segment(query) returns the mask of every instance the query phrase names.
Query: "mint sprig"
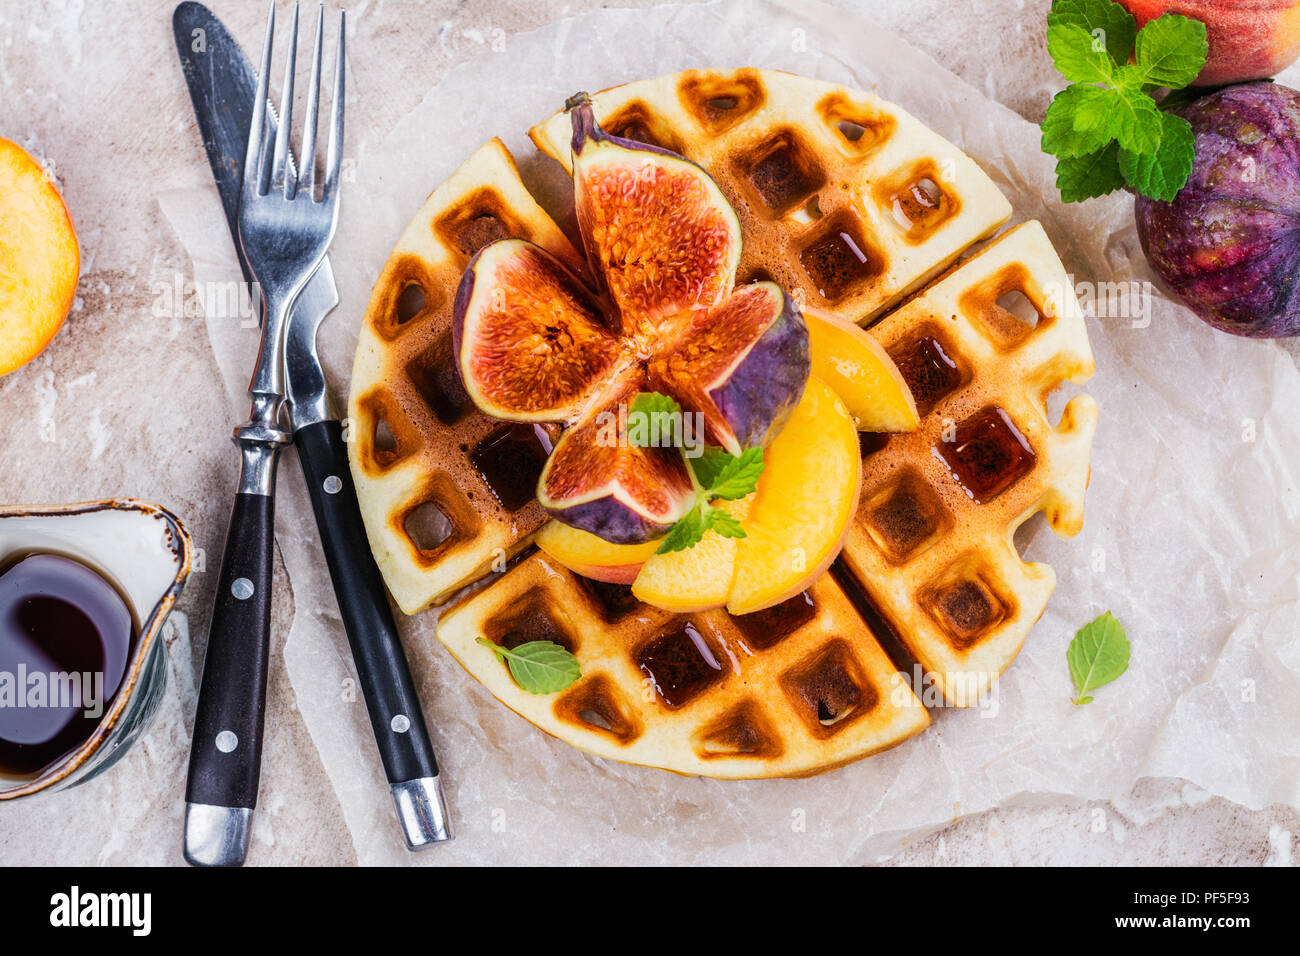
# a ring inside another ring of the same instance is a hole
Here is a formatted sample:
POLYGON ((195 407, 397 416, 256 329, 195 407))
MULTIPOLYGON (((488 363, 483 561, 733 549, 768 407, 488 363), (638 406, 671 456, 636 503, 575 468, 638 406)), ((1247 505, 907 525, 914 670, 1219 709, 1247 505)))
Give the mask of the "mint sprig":
POLYGON ((627 424, 627 443, 634 447, 653 447, 660 444, 666 422, 667 433, 672 435, 672 422, 681 412, 681 406, 671 397, 658 392, 641 392, 636 395, 628 406, 627 424))
POLYGON ((1077 693, 1073 701, 1076 706, 1086 705, 1094 700, 1089 691, 1113 681, 1126 671, 1130 662, 1131 647, 1121 623, 1108 611, 1077 631, 1067 650, 1067 661, 1077 693))
POLYGON ((709 529, 728 538, 742 538, 747 536, 740 522, 725 509, 714 507, 710 502, 717 500, 738 500, 755 491, 764 467, 763 448, 754 447, 743 450, 739 456, 734 456, 718 448, 706 448, 700 456, 690 461, 698 488, 695 503, 685 516, 677 521, 663 539, 656 553, 661 554, 685 550, 697 544, 709 529))
POLYGON ((498 659, 506 664, 513 678, 522 689, 532 694, 551 694, 563 689, 575 682, 581 675, 580 667, 575 657, 561 645, 551 641, 531 641, 509 649, 484 638, 478 638, 475 642, 492 650, 498 659))
POLYGON ((1042 126, 1042 150, 1057 157, 1057 185, 1065 202, 1075 202, 1109 193, 1126 185, 1151 199, 1173 200, 1190 175, 1194 156, 1194 136, 1188 122, 1163 110, 1185 101, 1185 97, 1167 98, 1158 105, 1153 96, 1161 89, 1178 91, 1196 79, 1209 52, 1205 25, 1199 21, 1168 13, 1137 29, 1135 17, 1113 0, 1055 0, 1048 15, 1047 46, 1057 68, 1071 84, 1054 97, 1042 126))

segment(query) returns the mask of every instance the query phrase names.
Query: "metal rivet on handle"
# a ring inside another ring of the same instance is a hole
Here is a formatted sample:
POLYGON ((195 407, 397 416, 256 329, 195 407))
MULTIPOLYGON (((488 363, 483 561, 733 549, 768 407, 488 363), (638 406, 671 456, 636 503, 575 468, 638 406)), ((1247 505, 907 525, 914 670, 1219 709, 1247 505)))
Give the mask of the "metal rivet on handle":
POLYGON ((406 715, 398 714, 392 718, 390 725, 392 730, 397 733, 406 733, 410 728, 410 720, 406 715))
POLYGON ((324 479, 322 486, 325 492, 332 495, 338 493, 342 487, 341 479, 335 475, 330 475, 324 479))
POLYGON ((236 599, 245 600, 253 596, 255 589, 253 583, 247 578, 241 577, 234 580, 231 586, 231 592, 236 599))
POLYGON ((238 746, 239 741, 236 734, 227 730, 218 733, 215 740, 217 748, 221 753, 232 753, 238 746))

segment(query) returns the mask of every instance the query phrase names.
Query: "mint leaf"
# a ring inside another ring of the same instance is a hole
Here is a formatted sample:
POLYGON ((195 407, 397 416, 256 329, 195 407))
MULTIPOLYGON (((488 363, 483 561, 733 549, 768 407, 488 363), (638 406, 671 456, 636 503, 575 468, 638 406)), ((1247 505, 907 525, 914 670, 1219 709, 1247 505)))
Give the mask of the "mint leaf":
POLYGON ((746 496, 754 491, 764 467, 763 451, 762 447, 752 447, 743 450, 740 456, 728 456, 728 460, 714 477, 703 493, 706 500, 718 499, 735 500, 746 496))
POLYGON ((1064 202, 1078 202, 1090 198, 1106 195, 1125 186, 1125 180, 1118 164, 1119 146, 1112 141, 1107 147, 1089 155, 1077 157, 1061 157, 1056 166, 1057 186, 1064 202))
MULTIPOLYGON (((1098 117, 1097 122, 1105 122, 1122 148, 1137 153, 1152 152, 1158 147, 1161 135, 1161 114, 1152 98, 1140 90, 1140 82, 1136 87, 1127 85, 1108 91, 1105 107, 1107 111, 1105 121, 1098 117)), ((1125 67, 1116 75, 1122 81, 1127 78, 1132 67, 1125 67)))
POLYGON ((1139 32, 1134 17, 1112 0, 1054 0, 1047 18, 1047 45, 1059 71, 1073 83, 1054 97, 1042 125, 1042 150, 1058 158, 1057 181, 1063 200, 1072 202, 1106 194, 1127 185, 1139 193, 1161 200, 1172 199, 1187 181, 1196 144, 1182 125, 1167 122, 1163 112, 1186 100, 1174 93, 1199 75, 1208 49, 1205 25, 1185 17, 1168 14, 1150 22, 1139 32), (1173 90, 1158 107, 1151 94, 1162 86, 1173 90))
POLYGON ((725 510, 713 507, 708 503, 717 499, 734 500, 746 497, 755 490, 764 467, 763 448, 747 448, 738 456, 733 456, 719 448, 706 448, 698 458, 690 461, 699 488, 696 500, 690 511, 673 525, 656 550, 656 555, 684 550, 697 544, 710 529, 725 537, 738 538, 746 536, 741 523, 725 510))
POLYGON ((1137 31, 1136 20, 1123 6, 1110 0, 1057 0, 1053 4, 1047 18, 1049 28, 1059 25, 1075 25, 1088 34, 1090 43, 1104 49, 1116 64, 1126 64, 1134 54, 1134 42, 1137 31))
POLYGON ((1126 671, 1130 662, 1131 647, 1121 623, 1108 611, 1079 630, 1067 648, 1067 660, 1073 681, 1078 693, 1073 702, 1079 706, 1092 702, 1093 698, 1087 695, 1089 691, 1114 681, 1126 671))
POLYGON ((1145 83, 1159 87, 1182 88, 1193 82, 1203 67, 1208 53, 1207 29, 1203 22, 1174 14, 1165 14, 1147 23, 1136 36, 1136 66, 1143 71, 1145 83))
POLYGON ((478 638, 476 642, 491 649, 498 659, 506 663, 513 678, 522 689, 532 694, 551 694, 563 689, 575 682, 581 675, 580 667, 575 657, 561 645, 550 641, 532 641, 508 649, 484 638, 478 638))
POLYGON ((1049 106, 1042 127, 1042 148, 1044 152, 1061 157, 1082 156, 1098 151, 1113 139, 1113 134, 1106 124, 1107 114, 1105 103, 1108 91, 1096 86, 1075 84, 1057 93, 1049 106))
POLYGON ((714 531, 722 537, 733 538, 745 538, 747 534, 738 519, 724 509, 710 507, 707 520, 709 529, 714 531))
POLYGON ((1195 134, 1187 121, 1175 115, 1162 113, 1162 134, 1158 148, 1155 152, 1135 154, 1121 148, 1118 157, 1119 169, 1128 185, 1144 195, 1161 201, 1172 201, 1186 182, 1192 170, 1195 153, 1195 134))
POLYGON ((673 398, 657 392, 640 392, 633 399, 628 408, 627 425, 627 443, 634 447, 661 447, 663 434, 674 434, 673 421, 681 413, 681 407, 673 398))
POLYGON ((698 457, 689 461, 698 484, 703 488, 709 488, 713 486, 722 470, 734 457, 719 447, 708 446, 704 448, 702 454, 698 457))
POLYGON ((707 505, 698 497, 691 510, 675 523, 661 542, 655 553, 662 554, 685 550, 695 545, 701 540, 706 529, 703 509, 707 505))
POLYGON ((1117 66, 1103 44, 1096 42, 1086 29, 1072 23, 1050 24, 1047 30, 1047 48, 1059 72, 1070 82, 1087 84, 1108 82, 1117 66))

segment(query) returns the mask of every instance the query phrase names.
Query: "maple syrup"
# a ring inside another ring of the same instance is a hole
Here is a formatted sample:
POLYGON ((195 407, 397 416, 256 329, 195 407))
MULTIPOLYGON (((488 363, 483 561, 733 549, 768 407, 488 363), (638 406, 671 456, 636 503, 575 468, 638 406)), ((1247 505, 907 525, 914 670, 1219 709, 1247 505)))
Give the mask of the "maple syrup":
POLYGON ((948 354, 939 340, 930 336, 924 336, 902 347, 891 355, 914 397, 919 415, 924 417, 945 397, 962 384, 963 375, 957 364, 948 354))
POLYGON ((499 503, 507 511, 518 511, 535 498, 538 480, 552 450, 551 438, 541 425, 517 424, 498 429, 476 445, 470 456, 472 462, 499 503))
POLYGON ((639 668, 650 680, 667 707, 674 708, 684 705, 723 676, 723 667, 705 639, 693 624, 686 620, 677 628, 666 632, 649 642, 636 656, 639 668))
POLYGON ((755 650, 768 650, 809 622, 816 614, 816 605, 810 593, 806 590, 781 603, 757 612, 733 616, 732 620, 745 638, 748 645, 755 650))
POLYGON ((125 676, 139 632, 129 603, 105 576, 77 560, 58 554, 38 552, 15 556, 0 561, 0 773, 17 777, 35 776, 87 741, 108 709, 125 676))
POLYGON ((992 405, 959 424, 952 442, 940 442, 939 452, 948 465, 955 479, 976 503, 986 503, 1007 489, 1036 465, 1036 456, 1028 442, 1003 409, 992 405))

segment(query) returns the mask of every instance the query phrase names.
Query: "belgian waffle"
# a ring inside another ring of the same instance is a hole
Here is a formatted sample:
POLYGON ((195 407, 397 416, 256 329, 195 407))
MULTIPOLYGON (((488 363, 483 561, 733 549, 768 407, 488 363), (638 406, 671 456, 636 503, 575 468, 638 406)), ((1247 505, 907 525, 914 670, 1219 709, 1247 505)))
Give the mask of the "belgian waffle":
POLYGON ((443 614, 437 636, 466 669, 501 701, 544 731, 593 754, 682 773, 728 778, 812 775, 891 747, 925 729, 929 716, 832 576, 824 575, 807 592, 766 611, 734 618, 721 609, 680 616, 636 602, 628 587, 580 579, 539 551, 515 566, 495 582, 443 614), (517 686, 491 650, 475 643, 481 636, 510 648, 531 640, 551 640, 566 646, 579 659, 583 677, 556 696, 532 695, 517 686))
POLYGON ((1044 397, 1067 380, 1082 384, 1095 370, 1086 329, 1070 280, 1040 224, 1031 221, 1009 231, 870 329, 907 379, 923 418, 916 432, 866 438, 863 493, 841 560, 951 704, 971 706, 1020 651, 1029 630, 1042 614, 1056 579, 1049 565, 1021 561, 1013 540, 1017 527, 1040 510, 1058 535, 1073 536, 1081 528, 1091 442, 1099 413, 1095 401, 1084 393, 1069 400, 1056 427, 1049 420, 1044 397))
MULTIPOLYGON (((867 93, 780 73, 742 69, 733 73, 690 72, 605 90, 592 98, 597 118, 610 132, 674 149, 708 168, 739 213, 744 237, 739 281, 773 278, 796 297, 873 327, 913 387, 924 419, 916 434, 864 438, 864 492, 842 559, 871 608, 936 679, 951 703, 970 705, 1015 655, 1054 587, 1050 567, 1020 562, 1011 537, 1026 517, 1042 509, 1058 534, 1078 531, 1097 406, 1086 396, 1075 397, 1055 429, 1047 420, 1043 396, 1063 380, 1082 381, 1093 369, 1084 324, 1059 261, 1038 224, 1025 224, 956 266, 957 259, 1007 221, 1010 205, 974 162, 905 112, 867 93), (972 465, 1008 448, 1007 435, 1021 451, 995 482, 972 465), (1014 290, 1034 306, 1027 323, 1002 306, 1014 290)), ((923 729, 929 719, 877 645, 873 632, 830 575, 772 613, 763 627, 719 611, 678 617, 635 602, 629 590, 576 577, 543 554, 532 554, 444 614, 437 635, 475 678, 515 711, 558 738, 602 756, 713 777, 756 777, 812 774, 890 746, 923 729), (524 694, 478 637, 506 643, 552 639, 575 650, 585 677, 553 698, 524 694)), ((504 147, 494 139, 433 193, 400 240, 375 287, 357 348, 350 405, 352 466, 371 543, 394 598, 407 614, 438 603, 521 552, 544 519, 532 493, 552 434, 488 419, 472 406, 459 383, 450 350, 450 306, 462 269, 476 248, 504 235, 528 238, 575 265, 581 257, 529 195, 504 147)), ((569 119, 560 113, 530 131, 535 144, 568 167, 569 119)))

